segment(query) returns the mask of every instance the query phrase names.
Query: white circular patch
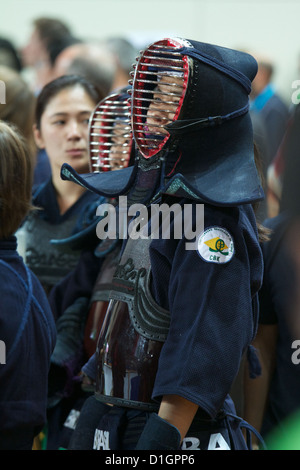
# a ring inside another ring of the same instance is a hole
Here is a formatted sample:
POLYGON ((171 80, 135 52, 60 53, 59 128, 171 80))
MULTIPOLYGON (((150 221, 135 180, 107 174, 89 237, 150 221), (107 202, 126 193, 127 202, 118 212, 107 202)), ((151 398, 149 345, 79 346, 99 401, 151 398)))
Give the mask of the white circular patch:
POLYGON ((229 262, 234 254, 234 245, 232 237, 228 231, 220 227, 210 227, 202 232, 199 236, 197 246, 197 250, 200 256, 206 261, 220 264, 229 262))

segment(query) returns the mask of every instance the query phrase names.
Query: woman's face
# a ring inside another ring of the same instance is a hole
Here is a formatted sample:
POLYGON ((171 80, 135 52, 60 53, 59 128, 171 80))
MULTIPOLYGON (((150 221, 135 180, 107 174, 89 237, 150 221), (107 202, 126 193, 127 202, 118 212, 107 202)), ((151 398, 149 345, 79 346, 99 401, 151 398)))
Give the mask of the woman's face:
POLYGON ((39 148, 45 149, 49 158, 50 164, 53 172, 60 171, 63 163, 68 163, 79 173, 89 172, 89 159, 88 130, 89 118, 96 104, 83 88, 79 84, 70 88, 64 89, 56 94, 47 104, 41 118, 40 129, 35 128, 34 133, 36 142, 39 148))

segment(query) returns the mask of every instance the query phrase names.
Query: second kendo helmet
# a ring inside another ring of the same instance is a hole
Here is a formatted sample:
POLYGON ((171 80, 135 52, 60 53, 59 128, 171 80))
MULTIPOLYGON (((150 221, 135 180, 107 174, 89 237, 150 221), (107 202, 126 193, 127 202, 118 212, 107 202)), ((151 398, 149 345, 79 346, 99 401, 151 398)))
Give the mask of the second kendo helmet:
POLYGON ((217 205, 230 206, 258 201, 264 197, 254 158, 253 130, 249 110, 249 94, 251 90, 251 82, 257 73, 257 63, 251 55, 240 51, 195 41, 178 38, 165 38, 152 44, 140 54, 133 75, 131 95, 131 125, 136 151, 135 164, 114 174, 88 175, 78 175, 69 165, 63 165, 62 178, 74 180, 95 192, 108 197, 129 194, 135 191, 135 199, 153 198, 157 194, 164 193, 217 205))
MULTIPOLYGON (((90 175, 107 174, 112 172, 117 173, 116 170, 124 169, 133 164, 135 155, 131 129, 131 116, 128 91, 128 86, 115 90, 97 104, 92 113, 89 120, 89 133, 88 137, 89 145, 89 163, 90 175)), ((95 229, 101 217, 95 216, 96 208, 106 200, 103 196, 86 207, 79 216, 76 224, 72 232, 69 237, 62 239, 52 239, 50 243, 64 249, 68 246, 70 250, 81 249, 86 246, 95 238, 95 229)), ((77 179, 77 183, 81 184, 77 179)))

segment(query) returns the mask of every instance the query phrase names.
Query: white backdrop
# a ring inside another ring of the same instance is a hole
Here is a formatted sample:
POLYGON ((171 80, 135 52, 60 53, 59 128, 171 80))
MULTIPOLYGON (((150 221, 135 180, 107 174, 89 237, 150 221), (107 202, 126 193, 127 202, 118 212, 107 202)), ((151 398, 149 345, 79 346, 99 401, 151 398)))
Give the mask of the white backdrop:
POLYGON ((300 0, 165 0, 0 0, 0 35, 9 38, 19 47, 27 41, 30 33, 33 19, 40 16, 58 17, 68 23, 75 35, 85 39, 102 39, 109 36, 122 35, 133 40, 142 47, 152 41, 170 34, 229 47, 234 47, 266 55, 271 58, 276 66, 275 83, 283 98, 290 102, 292 93, 292 82, 298 78, 298 65, 300 53, 299 23, 300 13, 300 0))

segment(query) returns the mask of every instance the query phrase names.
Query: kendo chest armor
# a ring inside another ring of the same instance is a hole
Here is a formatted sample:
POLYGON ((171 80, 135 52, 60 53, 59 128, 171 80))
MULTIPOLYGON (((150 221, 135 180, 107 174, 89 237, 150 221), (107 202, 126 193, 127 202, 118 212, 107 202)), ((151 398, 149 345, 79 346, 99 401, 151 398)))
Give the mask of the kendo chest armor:
POLYGON ((152 411, 158 409, 158 405, 152 401, 151 396, 155 379, 160 352, 169 330, 170 316, 169 312, 158 305, 155 301, 150 290, 151 267, 149 253, 149 247, 151 239, 141 239, 134 240, 129 238, 113 279, 109 305, 99 337, 97 347, 97 367, 96 398, 103 402, 133 408, 152 411))
POLYGON ((49 242, 53 239, 63 239, 70 235, 76 222, 76 215, 65 221, 59 224, 52 224, 31 213, 23 226, 26 234, 25 245, 25 263, 36 275, 47 292, 50 288, 68 274, 77 264, 79 257, 80 251, 73 250, 64 245, 57 247, 49 242))

